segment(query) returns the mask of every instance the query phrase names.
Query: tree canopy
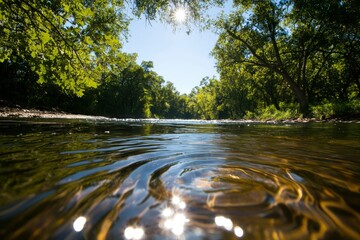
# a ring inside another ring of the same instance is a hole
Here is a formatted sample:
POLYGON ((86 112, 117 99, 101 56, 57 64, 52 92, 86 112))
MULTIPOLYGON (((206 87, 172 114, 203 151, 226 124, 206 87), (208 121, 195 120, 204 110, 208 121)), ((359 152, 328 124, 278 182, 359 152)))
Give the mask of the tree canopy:
POLYGON ((219 39, 213 53, 217 60, 220 73, 224 81, 239 81, 235 78, 243 78, 247 73, 251 73, 249 80, 267 94, 270 101, 277 107, 281 99, 294 99, 300 104, 301 112, 307 116, 310 104, 326 100, 345 100, 351 97, 355 86, 359 87, 359 55, 360 37, 359 33, 360 13, 359 3, 355 1, 348 1, 332 0, 328 1, 302 0, 283 0, 279 1, 269 0, 260 1, 250 0, 234 1, 234 11, 227 16, 223 16, 215 23, 220 32, 219 39), (290 91, 291 97, 287 91, 283 96, 284 87, 290 91))
POLYGON ((121 46, 119 36, 126 31, 128 24, 128 19, 123 12, 123 1, 71 1, 63 0, 59 1, 4 0, 0 2, 0 18, 2 23, 0 28, 1 36, 0 61, 9 59, 14 62, 25 61, 29 64, 32 70, 38 74, 40 83, 47 82, 53 82, 63 87, 64 91, 74 92, 81 96, 85 88, 97 86, 98 82, 107 77, 108 73, 113 70, 115 64, 120 65, 124 60, 124 56, 119 53, 121 46))

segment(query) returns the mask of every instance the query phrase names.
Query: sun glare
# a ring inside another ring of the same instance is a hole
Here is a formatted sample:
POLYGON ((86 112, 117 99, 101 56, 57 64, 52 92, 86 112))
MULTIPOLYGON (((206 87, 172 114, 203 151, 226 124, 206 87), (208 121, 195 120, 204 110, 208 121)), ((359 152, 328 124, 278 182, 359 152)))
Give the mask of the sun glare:
POLYGON ((185 22, 186 18, 187 18, 187 14, 185 9, 183 8, 177 8, 174 13, 174 18, 176 22, 181 23, 185 22))

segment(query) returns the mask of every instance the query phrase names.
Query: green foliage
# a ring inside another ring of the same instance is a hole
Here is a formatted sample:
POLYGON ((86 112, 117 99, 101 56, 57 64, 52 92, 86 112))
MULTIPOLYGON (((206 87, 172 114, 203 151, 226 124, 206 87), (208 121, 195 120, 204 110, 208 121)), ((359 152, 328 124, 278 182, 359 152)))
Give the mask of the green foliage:
POLYGON ((321 105, 315 106, 313 106, 312 109, 311 109, 314 115, 314 117, 321 119, 322 118, 328 118, 334 115, 334 107, 332 103, 326 103, 321 105))
MULTIPOLYGON (((186 104, 188 100, 186 96, 180 96, 171 83, 164 85, 164 80, 151 70, 153 62, 144 62, 140 67, 135 62, 135 56, 121 53, 121 40, 125 39, 130 18, 125 13, 125 0, 74 1, 64 0, 54 1, 0 0, 0 57, 1 69, 8 78, 3 79, 2 98, 28 106, 55 106, 65 109, 121 117, 146 117, 157 116, 162 117, 185 116, 190 117, 186 104), (51 95, 50 99, 46 98, 51 95)), ((186 2, 165 0, 166 1, 144 0, 132 2, 137 15, 145 14, 148 19, 154 19, 159 14, 166 18, 171 16, 171 9, 183 5, 188 8, 193 19, 199 18, 202 8, 221 1, 211 1, 207 0, 186 2)), ((126 3, 131 5, 131 1, 126 3)))
POLYGON ((51 109, 55 108, 70 112, 94 115, 102 115, 111 117, 126 118, 130 117, 135 118, 146 118, 150 117, 169 118, 191 118, 192 116, 187 109, 188 97, 185 95, 179 95, 171 82, 165 84, 163 79, 151 70, 152 62, 145 62, 140 66, 135 63, 135 58, 128 56, 127 66, 123 69, 114 70, 113 74, 109 75, 107 81, 103 81, 96 89, 87 89, 82 97, 80 97, 73 93, 67 94, 62 91, 61 87, 53 83, 49 83, 37 84, 37 74, 33 72, 26 63, 21 64, 8 62, 0 63, 0 73, 3 77, 0 81, 1 86, 0 91, 1 100, 5 100, 7 102, 19 104, 23 106, 44 109, 51 109))
MULTIPOLYGON (((255 101, 258 106, 264 105, 268 106, 273 105, 279 111, 279 102, 289 102, 297 101, 303 114, 310 115, 309 105, 326 100, 331 101, 347 101, 359 96, 360 54, 360 26, 360 7, 353 1, 343 1, 333 0, 324 2, 315 0, 309 1, 273 1, 269 0, 263 1, 245 0, 247 1, 234 1, 235 9, 231 14, 220 17, 214 24, 220 33, 218 41, 212 53, 217 60, 222 82, 233 82, 241 80, 241 86, 234 84, 232 88, 237 88, 240 95, 245 94, 247 100, 255 101)), ((241 112, 253 111, 247 108, 241 112)))
POLYGON ((223 117, 221 115, 222 111, 222 106, 220 100, 221 96, 221 92, 219 83, 215 78, 211 79, 208 77, 204 77, 200 83, 201 88, 195 88, 190 96, 191 99, 189 103, 189 108, 193 115, 199 117, 203 119, 218 119, 223 117))
MULTIPOLYGON (((121 42, 126 35, 130 18, 125 13, 125 0, 100 0, 96 1, 64 0, 53 1, 7 0, 0 0, 0 62, 7 60, 14 62, 25 61, 38 76, 38 83, 53 83, 62 87, 64 93, 74 93, 80 97, 87 88, 94 88, 107 79, 114 70, 124 65, 124 55, 120 53, 122 46, 121 42)), ((189 8, 193 19, 198 18, 202 8, 221 1, 211 1, 207 0, 186 2, 165 0, 166 1, 145 0, 139 1, 134 2, 134 10, 138 15, 145 14, 148 19, 153 19, 159 14, 166 15, 174 7, 184 4, 189 8)))
POLYGON ((360 116, 360 100, 352 100, 352 101, 340 103, 326 103, 310 107, 313 114, 313 116, 319 119, 329 118, 340 117, 356 117, 360 116))
POLYGON ((281 120, 294 119, 299 118, 299 114, 296 110, 294 111, 293 109, 289 108, 282 110, 280 110, 276 109, 274 105, 273 105, 266 107, 267 108, 261 110, 256 117, 256 119, 265 120, 277 120, 277 121, 281 120))
POLYGON ((128 25, 128 19, 123 12, 123 1, 70 1, 66 0, 54 1, 28 1, 2 0, 0 4, 0 14, 2 21, 0 28, 0 61, 9 60, 13 62, 25 61, 39 77, 38 83, 53 83, 62 87, 63 91, 81 96, 86 88, 96 87, 116 65, 122 64, 124 58, 119 52, 121 47, 120 34, 125 33, 128 25))
MULTIPOLYGON (((82 98, 78 99, 91 99, 92 105, 92 109, 88 111, 92 114, 104 115, 111 117, 126 118, 130 117, 135 118, 147 118, 151 117, 164 118, 182 118, 186 117, 186 111, 182 110, 186 107, 183 99, 176 90, 171 82, 165 83, 162 77, 158 75, 150 69, 154 66, 152 62, 143 62, 140 67, 135 62, 131 61, 125 69, 116 74, 112 74, 107 81, 101 84, 97 90, 91 91, 82 98)), ((85 113, 83 109, 78 108, 78 112, 85 113)), ((84 105, 90 105, 83 103, 79 106, 84 105)))
POLYGON ((296 119, 302 117, 302 114, 298 112, 299 107, 298 104, 286 104, 282 102, 278 105, 281 107, 277 108, 273 105, 268 106, 264 108, 260 108, 256 109, 252 112, 253 111, 247 111, 243 118, 245 119, 258 120, 274 120, 278 121, 281 120, 296 119))
POLYGON ((256 114, 255 113, 250 111, 246 111, 246 112, 243 118, 247 120, 253 120, 257 118, 256 114))

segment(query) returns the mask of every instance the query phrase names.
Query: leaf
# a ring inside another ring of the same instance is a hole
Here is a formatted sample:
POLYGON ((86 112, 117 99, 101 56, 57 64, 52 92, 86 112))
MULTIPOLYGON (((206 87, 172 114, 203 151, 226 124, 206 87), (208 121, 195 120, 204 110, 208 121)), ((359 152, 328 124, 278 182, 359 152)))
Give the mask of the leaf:
POLYGON ((44 45, 50 41, 51 39, 51 37, 49 33, 47 32, 42 32, 41 37, 41 38, 43 45, 44 45))
POLYGON ((68 4, 64 3, 63 6, 63 8, 66 13, 70 12, 70 6, 68 4))
POLYGON ((92 17, 94 15, 92 10, 89 8, 87 8, 82 11, 84 12, 82 12, 84 17, 92 17))
POLYGON ((0 20, 1 22, 5 20, 6 20, 6 16, 2 13, 4 12, 0 12, 0 20))
POLYGON ((85 36, 84 41, 85 44, 89 45, 93 44, 93 43, 92 39, 88 36, 85 36))
POLYGON ((57 56, 59 52, 57 48, 58 47, 54 47, 52 51, 53 56, 57 56))

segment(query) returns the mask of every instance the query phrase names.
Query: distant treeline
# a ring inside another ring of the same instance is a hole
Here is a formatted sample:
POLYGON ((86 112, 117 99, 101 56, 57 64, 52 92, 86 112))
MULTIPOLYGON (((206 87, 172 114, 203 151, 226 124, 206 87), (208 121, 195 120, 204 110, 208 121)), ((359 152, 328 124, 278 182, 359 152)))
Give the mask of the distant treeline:
MULTIPOLYGON (((270 0, 258 1, 252 0, 234 1, 231 13, 222 15, 213 20, 209 19, 202 23, 220 34, 212 53, 216 60, 221 79, 206 78, 188 95, 182 95, 168 82, 152 70, 152 61, 136 64, 136 54, 126 54, 121 50, 130 20, 123 1, 110 4, 106 1, 87 2, 76 0, 70 2, 63 0, 49 2, 4 0, 0 2, 0 85, 0 99, 27 107, 54 108, 70 112, 117 117, 135 117, 226 119, 250 118, 273 119, 308 117, 326 118, 331 117, 359 117, 360 111, 360 2, 351 0, 270 0)), ((139 17, 142 13, 150 20, 160 14, 163 18, 170 15, 173 5, 180 1, 161 0, 133 1, 133 13, 139 17)), ((204 20, 202 13, 204 7, 220 4, 225 1, 185 1, 189 6, 189 21, 204 20)))
POLYGON ((52 83, 38 83, 38 75, 29 68, 26 63, 12 63, 7 61, 0 64, 1 83, 0 94, 0 99, 8 103, 17 104, 23 107, 29 107, 47 110, 54 109, 60 110, 68 112, 122 118, 128 117, 139 118, 157 117, 158 118, 190 118, 194 117, 187 111, 187 96, 178 93, 171 82, 166 83, 161 76, 158 76, 152 69, 152 62, 143 62, 140 67, 134 62, 130 63, 118 75, 112 74, 95 88, 90 88, 85 91, 81 97, 71 92, 65 92, 59 85, 52 83))

